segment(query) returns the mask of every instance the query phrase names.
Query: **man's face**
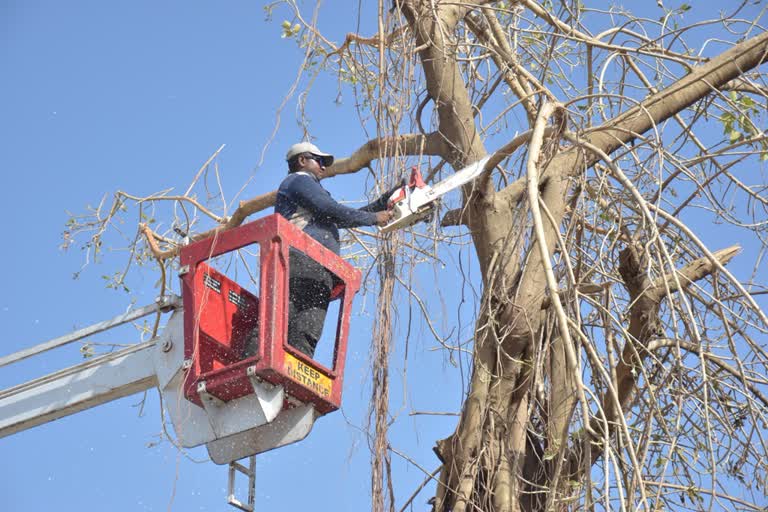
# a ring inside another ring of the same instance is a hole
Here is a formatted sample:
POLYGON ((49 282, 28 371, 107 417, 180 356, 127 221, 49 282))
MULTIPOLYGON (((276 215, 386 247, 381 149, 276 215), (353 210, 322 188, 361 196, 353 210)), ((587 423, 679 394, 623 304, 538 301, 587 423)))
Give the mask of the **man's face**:
POLYGON ((309 155, 300 157, 301 161, 300 162, 303 170, 310 172, 316 176, 316 177, 321 178, 325 169, 325 167, 322 162, 323 158, 318 156, 312 155, 309 155))

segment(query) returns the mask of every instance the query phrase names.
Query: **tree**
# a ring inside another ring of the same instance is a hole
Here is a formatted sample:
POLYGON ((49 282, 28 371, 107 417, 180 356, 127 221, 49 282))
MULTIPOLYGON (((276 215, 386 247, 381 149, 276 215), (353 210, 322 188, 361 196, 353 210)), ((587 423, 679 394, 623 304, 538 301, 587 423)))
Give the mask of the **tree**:
MULTIPOLYGON (((758 510, 766 500, 768 384, 768 357, 761 341, 768 327, 761 301, 768 200, 763 162, 768 158, 768 142, 763 129, 767 92, 760 66, 768 56, 765 14, 758 2, 741 2, 716 18, 702 6, 657 7, 647 13, 579 2, 398 0, 375 10, 378 28, 370 38, 351 32, 340 45, 323 35, 321 23, 307 19, 300 5, 287 0, 291 19, 283 22, 284 37, 296 39, 305 56, 304 73, 333 73, 358 99, 362 127, 376 130, 368 142, 330 168, 330 176, 370 168, 379 182, 391 181, 411 159, 430 157, 430 181, 486 155, 490 141, 498 145, 482 176, 463 190, 461 205, 443 214, 440 231, 416 226, 429 240, 450 244, 443 234, 452 230, 469 235, 480 272, 475 333, 471 344, 472 374, 454 435, 436 442, 435 452, 442 464, 431 505, 435 511, 712 508, 758 510), (740 244, 714 250, 704 240, 709 225, 740 244), (729 270, 729 262, 754 257, 751 273, 729 270)), ((393 508, 391 493, 387 498, 387 357, 393 334, 391 314, 397 280, 394 270, 408 253, 430 254, 423 237, 402 233, 377 240, 379 293, 373 398, 375 448, 372 466, 373 509, 393 508)), ((217 230, 234 226, 273 203, 274 192, 243 202, 231 217, 217 217, 189 194, 141 199, 119 193, 107 214, 73 222, 69 237, 88 232, 92 248, 98 248, 106 225, 130 202, 176 201, 214 218, 217 230)), ((177 252, 173 243, 146 223, 142 228, 149 250, 136 244, 137 257, 153 257, 165 265, 177 252)))

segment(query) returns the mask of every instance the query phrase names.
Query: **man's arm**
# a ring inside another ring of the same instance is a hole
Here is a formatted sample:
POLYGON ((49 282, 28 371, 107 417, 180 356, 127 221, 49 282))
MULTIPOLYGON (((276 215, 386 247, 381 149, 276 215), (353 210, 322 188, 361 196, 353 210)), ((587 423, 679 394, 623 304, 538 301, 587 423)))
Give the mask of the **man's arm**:
POLYGON ((312 212, 315 216, 324 217, 333 221, 338 227, 347 228, 361 226, 370 226, 382 223, 383 215, 368 211, 347 207, 338 203, 330 195, 317 181, 307 176, 301 176, 293 181, 288 192, 297 203, 312 212))
POLYGON ((377 199, 369 204, 363 207, 359 208, 359 211, 374 212, 378 212, 386 210, 388 206, 389 199, 397 190, 403 186, 403 183, 402 183, 392 188, 383 194, 377 199))

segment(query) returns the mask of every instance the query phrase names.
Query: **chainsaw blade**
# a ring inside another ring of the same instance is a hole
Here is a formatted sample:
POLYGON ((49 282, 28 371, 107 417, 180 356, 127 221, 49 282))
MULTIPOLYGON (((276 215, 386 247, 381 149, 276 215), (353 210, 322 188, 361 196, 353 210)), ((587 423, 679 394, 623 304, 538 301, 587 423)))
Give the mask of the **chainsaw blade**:
POLYGON ((476 178, 483 172, 485 165, 490 160, 490 154, 480 160, 460 170, 443 180, 432 186, 429 195, 433 199, 441 196, 452 190, 460 187, 470 182, 476 178))
POLYGON ((422 181, 419 186, 410 186, 406 185, 393 194, 390 200, 393 204, 391 208, 395 215, 394 220, 385 226, 378 228, 380 232, 385 233, 410 226, 429 216, 435 209, 440 197, 452 190, 460 187, 472 181, 482 173, 491 156, 487 156, 482 159, 460 170, 433 186, 425 185, 422 181))

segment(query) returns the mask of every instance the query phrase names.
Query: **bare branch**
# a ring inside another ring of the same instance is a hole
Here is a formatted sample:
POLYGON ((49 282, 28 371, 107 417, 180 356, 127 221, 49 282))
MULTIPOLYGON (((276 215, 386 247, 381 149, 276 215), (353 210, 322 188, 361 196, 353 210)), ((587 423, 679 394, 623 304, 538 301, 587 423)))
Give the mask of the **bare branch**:
MULTIPOLYGON (((665 276, 654 281, 652 285, 653 290, 648 292, 656 294, 656 300, 661 299, 667 292, 672 293, 679 290, 677 284, 678 282, 684 287, 689 284, 693 283, 715 272, 718 269, 710 258, 705 256, 689 263, 682 268, 676 271, 678 279, 670 275, 665 276)), ((742 250, 738 244, 730 247, 713 252, 713 256, 724 266, 742 250)))

